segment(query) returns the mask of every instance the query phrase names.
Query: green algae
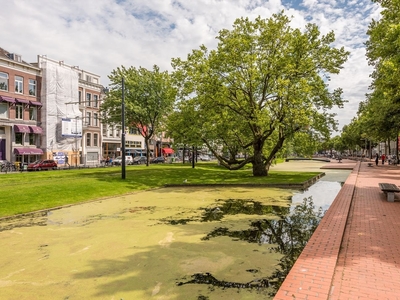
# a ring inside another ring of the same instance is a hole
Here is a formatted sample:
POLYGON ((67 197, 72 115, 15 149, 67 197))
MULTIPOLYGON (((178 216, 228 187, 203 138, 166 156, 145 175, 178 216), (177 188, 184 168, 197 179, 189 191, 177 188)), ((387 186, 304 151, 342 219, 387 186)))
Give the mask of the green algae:
POLYGON ((0 223, 2 244, 0 262, 0 293, 4 299, 32 299, 32 294, 38 299, 269 299, 270 289, 226 288, 204 284, 178 284, 192 279, 193 274, 208 273, 220 281, 240 283, 256 282, 272 276, 279 266, 283 254, 275 249, 280 245, 272 243, 252 242, 234 235, 209 235, 219 228, 225 228, 229 232, 242 232, 254 227, 255 222, 277 222, 288 211, 292 191, 269 188, 164 188, 60 209, 22 219, 6 220, 0 223), (209 218, 214 213, 221 217, 209 218))

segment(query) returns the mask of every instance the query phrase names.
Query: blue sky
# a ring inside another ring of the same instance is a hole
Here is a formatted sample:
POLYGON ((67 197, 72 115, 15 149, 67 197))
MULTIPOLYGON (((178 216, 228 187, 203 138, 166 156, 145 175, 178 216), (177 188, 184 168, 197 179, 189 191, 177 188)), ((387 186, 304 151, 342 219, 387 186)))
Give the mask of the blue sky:
POLYGON ((171 58, 178 57, 185 58, 189 52, 203 44, 212 50, 217 44, 215 37, 221 29, 230 29, 235 19, 241 17, 255 18, 259 15, 266 18, 282 10, 288 15, 293 17, 291 26, 302 28, 309 22, 317 24, 323 34, 333 30, 336 35, 335 46, 345 47, 351 54, 340 75, 332 76, 330 83, 331 88, 343 87, 344 97, 348 102, 344 109, 336 110, 339 127, 348 124, 356 114, 359 102, 364 100, 370 84, 369 74, 373 71, 367 64, 364 44, 367 39, 366 32, 372 18, 379 19, 379 7, 368 0, 215 0, 20 0, 0 0, 0 21, 3 27, 0 33, 0 46, 10 52, 19 53, 26 62, 35 62, 39 54, 100 75, 102 84, 107 86, 109 81, 107 77, 113 69, 120 65, 151 68, 155 63, 162 69, 171 70, 171 58))

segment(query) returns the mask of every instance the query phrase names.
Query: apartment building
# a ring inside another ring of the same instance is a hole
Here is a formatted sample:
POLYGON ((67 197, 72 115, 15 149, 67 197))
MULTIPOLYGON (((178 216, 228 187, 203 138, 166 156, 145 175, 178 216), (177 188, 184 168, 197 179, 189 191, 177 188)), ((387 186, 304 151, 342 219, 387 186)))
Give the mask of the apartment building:
POLYGON ((86 165, 97 164, 102 160, 102 134, 99 109, 104 95, 104 89, 100 82, 100 76, 80 69, 75 67, 78 71, 79 81, 79 89, 78 93, 79 103, 79 108, 82 113, 83 119, 83 135, 84 139, 82 144, 81 153, 81 163, 86 165))
POLYGON ((43 156, 43 151, 40 147, 42 139, 41 115, 40 113, 42 105, 40 96, 41 92, 41 84, 42 80, 40 68, 24 61, 20 55, 0 48, 0 160, 6 160, 14 162, 29 163, 43 156))
MULTIPOLYGON (((22 60, 21 56, 0 48, 0 160, 8 160, 12 162, 30 163, 38 159, 54 159, 60 165, 64 164, 67 158, 70 165, 96 165, 107 156, 114 157, 121 155, 121 139, 122 131, 120 125, 101 124, 100 111, 101 102, 105 96, 105 90, 100 81, 100 76, 96 74, 48 57, 39 55, 35 63, 28 63, 22 60)), ((145 141, 138 128, 130 126, 125 129, 125 145, 126 155, 137 156, 146 154, 145 141)), ((170 142, 161 135, 150 141, 150 150, 151 156, 160 156, 169 153, 170 142)))
POLYGON ((90 72, 81 69, 77 66, 71 66, 64 63, 64 61, 59 61, 42 56, 38 56, 37 66, 42 70, 42 89, 41 98, 43 106, 41 111, 42 125, 44 133, 41 145, 45 156, 47 158, 56 160, 58 164, 64 164, 67 157, 70 165, 85 165, 98 164, 101 159, 102 148, 101 127, 99 113, 103 92, 103 87, 100 83, 100 76, 90 72))

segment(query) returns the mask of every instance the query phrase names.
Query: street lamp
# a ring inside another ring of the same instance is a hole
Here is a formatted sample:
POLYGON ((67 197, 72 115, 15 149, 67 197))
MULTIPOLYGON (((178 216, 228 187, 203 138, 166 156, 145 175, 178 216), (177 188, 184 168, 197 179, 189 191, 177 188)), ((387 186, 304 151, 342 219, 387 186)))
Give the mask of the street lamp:
POLYGON ((122 159, 121 163, 122 167, 122 179, 125 179, 126 177, 126 167, 125 148, 125 99, 124 90, 125 88, 124 83, 124 79, 122 76, 122 96, 121 111, 122 125, 121 123, 122 131, 121 137, 122 159))

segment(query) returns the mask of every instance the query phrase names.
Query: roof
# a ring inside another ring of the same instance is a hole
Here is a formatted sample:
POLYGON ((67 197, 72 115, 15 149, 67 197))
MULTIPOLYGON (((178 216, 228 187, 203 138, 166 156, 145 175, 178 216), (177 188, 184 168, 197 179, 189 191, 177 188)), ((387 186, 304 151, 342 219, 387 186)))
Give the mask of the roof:
POLYGON ((21 55, 15 53, 9 52, 6 50, 0 47, 0 59, 4 59, 17 62, 23 64, 34 67, 32 64, 25 62, 27 61, 19 60, 21 61, 10 58, 9 54, 19 55, 21 58, 21 55))

